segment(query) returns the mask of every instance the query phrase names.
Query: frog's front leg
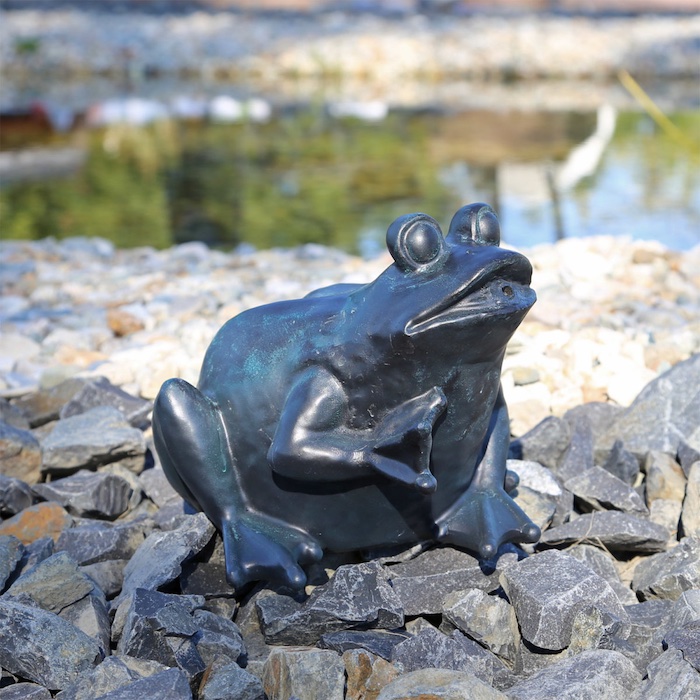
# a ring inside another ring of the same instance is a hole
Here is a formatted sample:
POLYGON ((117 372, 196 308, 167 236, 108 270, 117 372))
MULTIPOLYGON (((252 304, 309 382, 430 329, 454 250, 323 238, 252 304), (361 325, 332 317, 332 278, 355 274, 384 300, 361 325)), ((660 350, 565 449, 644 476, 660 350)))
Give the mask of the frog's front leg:
POLYGON ((424 493, 432 493, 438 485, 429 469, 433 427, 445 408, 446 402, 443 392, 437 386, 389 410, 374 427, 363 429, 350 427, 348 400, 341 382, 331 372, 318 368, 311 368, 297 380, 287 399, 268 454, 268 459, 275 473, 298 480, 317 482, 334 482, 380 475, 424 493))
POLYGON ((251 511, 247 506, 239 483, 228 435, 217 404, 187 382, 179 379, 166 381, 156 398, 153 414, 154 442, 166 476, 182 497, 194 507, 203 511, 221 532, 224 544, 228 580, 236 589, 254 580, 274 580, 295 588, 303 587, 307 579, 300 565, 320 559, 322 552, 320 545, 306 533, 276 519, 251 511))
POLYGON ((437 539, 442 542, 453 544, 478 552, 484 560, 493 557, 501 544, 508 542, 536 542, 541 535, 539 527, 532 522, 506 491, 517 486, 517 477, 505 469, 510 435, 508 413, 503 395, 500 391, 493 411, 484 452, 468 488, 449 510, 437 519, 437 539))

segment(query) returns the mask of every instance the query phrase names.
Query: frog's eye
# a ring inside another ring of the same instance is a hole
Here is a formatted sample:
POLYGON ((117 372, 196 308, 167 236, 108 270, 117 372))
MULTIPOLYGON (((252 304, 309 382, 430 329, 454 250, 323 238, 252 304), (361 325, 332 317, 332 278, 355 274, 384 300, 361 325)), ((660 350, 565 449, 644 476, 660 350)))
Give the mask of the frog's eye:
POLYGON ((448 236, 453 236, 464 242, 471 241, 480 245, 487 245, 498 246, 500 242, 500 225, 496 214, 489 205, 482 203, 474 203, 461 208, 454 216, 450 225, 448 236))
POLYGON ((387 246, 398 267, 403 270, 414 270, 428 265, 441 258, 445 247, 443 235, 437 222, 427 214, 409 214, 398 218, 391 224, 387 232, 387 246))

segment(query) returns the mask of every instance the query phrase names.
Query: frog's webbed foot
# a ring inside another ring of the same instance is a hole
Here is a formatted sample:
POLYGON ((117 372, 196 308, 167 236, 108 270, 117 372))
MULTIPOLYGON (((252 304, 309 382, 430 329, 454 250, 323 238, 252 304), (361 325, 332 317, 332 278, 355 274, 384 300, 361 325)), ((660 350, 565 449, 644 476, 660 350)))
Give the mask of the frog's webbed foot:
POLYGON ((237 591, 250 582, 261 580, 273 581, 293 589, 302 589, 306 582, 306 575, 301 566, 321 559, 323 552, 318 542, 308 535, 272 518, 262 515, 248 513, 237 519, 225 518, 220 527, 222 534, 224 546, 227 580, 237 591))
POLYGON ((475 486, 471 486, 453 506, 436 521, 436 539, 441 542, 452 544, 477 552, 484 559, 491 559, 497 552, 499 547, 506 542, 527 543, 536 542, 540 536, 540 528, 531 521, 504 489, 475 486))

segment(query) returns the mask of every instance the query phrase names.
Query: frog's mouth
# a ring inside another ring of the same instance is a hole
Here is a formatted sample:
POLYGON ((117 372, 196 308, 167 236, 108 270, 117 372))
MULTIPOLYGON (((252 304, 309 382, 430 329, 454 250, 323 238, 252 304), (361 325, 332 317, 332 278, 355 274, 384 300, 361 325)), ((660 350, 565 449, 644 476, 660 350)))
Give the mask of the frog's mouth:
POLYGON ((457 289, 439 304, 425 310, 415 318, 408 322, 405 328, 407 335, 413 335, 443 325, 490 318, 501 318, 505 316, 514 316, 519 321, 536 300, 535 292, 530 288, 532 269, 528 260, 519 254, 494 262, 481 270, 457 289))

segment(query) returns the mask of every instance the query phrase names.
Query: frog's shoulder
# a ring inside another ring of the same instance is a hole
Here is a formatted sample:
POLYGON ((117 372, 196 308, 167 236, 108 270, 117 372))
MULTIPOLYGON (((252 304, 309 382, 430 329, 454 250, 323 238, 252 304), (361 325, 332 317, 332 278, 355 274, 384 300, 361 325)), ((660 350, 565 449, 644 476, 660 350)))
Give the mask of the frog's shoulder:
POLYGON ((364 286, 363 284, 345 283, 338 283, 314 290, 306 295, 304 299, 312 299, 321 297, 340 296, 345 297, 364 286))

